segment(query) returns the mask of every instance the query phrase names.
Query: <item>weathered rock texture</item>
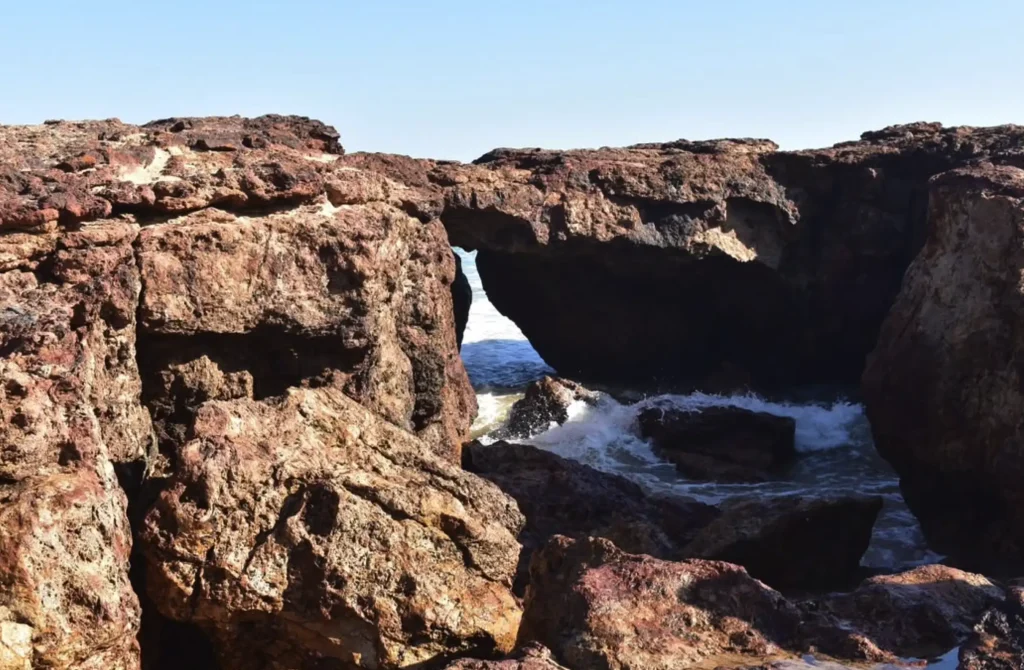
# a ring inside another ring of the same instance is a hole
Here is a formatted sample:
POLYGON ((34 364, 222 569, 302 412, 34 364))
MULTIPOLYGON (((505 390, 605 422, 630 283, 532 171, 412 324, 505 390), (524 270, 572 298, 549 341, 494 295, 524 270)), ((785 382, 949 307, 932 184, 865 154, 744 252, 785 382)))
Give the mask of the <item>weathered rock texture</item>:
POLYGON ((480 158, 473 167, 409 164, 398 159, 360 158, 426 194, 417 206, 442 216, 453 244, 478 251, 478 271, 492 304, 518 324, 545 360, 563 375, 610 381, 699 380, 726 367, 744 369, 755 385, 857 380, 905 272, 926 234, 927 181, 931 176, 980 159, 1022 163, 1023 128, 943 128, 937 124, 914 124, 865 134, 861 140, 818 151, 780 152, 767 140, 687 141, 613 149, 571 151, 499 150, 480 158))
POLYGON ((987 578, 941 565, 928 565, 904 573, 874 577, 865 581, 854 592, 831 595, 805 604, 815 615, 828 617, 836 622, 835 629, 843 631, 856 630, 855 638, 862 638, 872 646, 899 657, 934 657, 947 652, 963 642, 987 610, 1003 601, 1005 593, 987 578))
POLYGON ((0 231, 25 231, 0 260, 0 267, 19 263, 20 256, 37 257, 67 229, 95 220, 137 222, 144 225, 134 246, 143 285, 138 324, 147 403, 154 406, 159 438, 166 444, 187 429, 189 403, 209 395, 209 381, 195 381, 197 366, 208 376, 227 375, 231 392, 266 397, 295 384, 334 384, 397 425, 415 431, 438 451, 455 460, 475 411, 475 399, 458 357, 452 293, 456 265, 440 221, 417 218, 389 202, 391 191, 409 190, 380 176, 341 165, 337 133, 325 125, 298 117, 173 119, 136 127, 113 121, 2 128, 0 136, 0 231))
POLYGON ((1024 290, 1020 284, 1024 264, 1024 171, 1008 167, 990 167, 956 171, 937 178, 931 187, 930 232, 926 246, 908 270, 900 295, 886 323, 863 378, 865 402, 878 450, 899 472, 903 494, 935 548, 972 567, 1013 570, 1024 566, 1024 492, 1020 485, 1024 472, 1024 374, 1024 338, 1024 290))
POLYGON ((146 520, 142 539, 149 564, 149 594, 166 616, 199 624, 219 642, 227 667, 265 668, 306 667, 319 661, 361 668, 403 667, 452 653, 508 651, 514 643, 521 613, 509 590, 520 550, 515 538, 523 521, 513 501, 490 484, 433 455, 417 438, 379 419, 337 389, 294 389, 274 403, 245 400, 208 402, 198 410, 193 440, 179 449, 175 474, 146 520))
MULTIPOLYGON (((409 512, 409 522, 391 518, 385 503, 349 543, 378 549, 417 518, 457 538, 420 561, 432 578, 462 591, 445 592, 379 568, 373 583, 323 585, 313 547, 296 549, 292 591, 287 601, 301 612, 319 608, 300 594, 343 591, 356 608, 402 619, 373 621, 380 645, 367 641, 358 625, 344 643, 367 664, 511 645, 519 614, 507 586, 518 556, 515 505, 492 487, 457 470, 460 447, 475 413, 475 398, 457 353, 455 300, 456 264, 441 222, 392 198, 410 188, 342 164, 336 131, 301 117, 170 119, 139 127, 112 121, 0 127, 0 613, 0 657, 3 667, 138 668, 139 602, 127 579, 132 537, 125 508, 143 506, 168 476, 172 487, 194 475, 186 446, 202 439, 192 424, 205 403, 234 401, 282 427, 300 421, 302 408, 273 400, 295 387, 315 388, 363 430, 403 445, 408 478, 440 478, 452 491, 424 487, 412 494, 425 507, 409 512), (430 608, 417 604, 416 588, 430 594, 430 608), (115 471, 133 499, 126 501, 115 471)), ((190 607, 170 600, 160 547, 174 542, 181 528, 162 528, 163 536, 150 542, 152 591, 168 615, 195 621, 190 607)), ((253 540, 240 528, 200 563, 220 564, 275 538, 231 546, 231 538, 253 540)), ((311 482, 289 505, 331 507, 331 491, 311 482)), ((245 517, 256 523, 264 508, 226 511, 218 522, 245 517)), ((248 647, 247 635, 225 624, 215 630, 220 641, 238 632, 248 647)), ((187 565, 197 539, 170 559, 187 565)), ((220 595, 230 604, 252 595, 241 589, 220 595)), ((399 487, 395 480, 364 472, 364 480, 399 487)), ((290 496, 292 481, 260 494, 290 496)), ((290 467, 314 467, 331 449, 290 467)), ((356 465, 333 463, 355 477, 356 465)), ((430 553, 423 543, 402 550, 430 553)), ((211 457, 209 469, 225 465, 211 457)), ((271 467, 256 459, 250 468, 271 467)))
POLYGON ((573 540, 558 536, 534 557, 519 642, 544 643, 563 664, 576 670, 644 668, 670 670, 757 666, 767 667, 780 660, 795 660, 808 653, 859 663, 893 663, 899 659, 943 654, 964 641, 977 621, 1003 598, 1002 591, 983 577, 940 566, 928 566, 906 573, 869 580, 852 592, 799 603, 792 602, 733 564, 695 559, 673 562, 624 553, 604 539, 573 540))
POLYGON ((702 529, 683 552, 689 557, 720 560, 742 565, 754 577, 777 589, 825 590, 850 586, 858 582, 860 561, 871 540, 873 526, 883 504, 879 496, 839 496, 830 499, 794 496, 739 501, 722 505, 723 514, 702 529))
POLYGON ((126 513, 126 501, 115 476, 112 461, 140 458, 150 443, 149 419, 139 400, 140 382, 135 364, 134 327, 139 280, 130 248, 135 232, 130 226, 113 224, 90 227, 58 238, 52 235, 0 235, 0 255, 6 265, 0 275, 0 641, 0 666, 7 668, 130 669, 138 667, 139 602, 129 583, 127 570, 132 541, 126 513))
POLYGON ((528 570, 533 551, 543 547, 553 535, 583 537, 593 536, 607 538, 625 551, 670 559, 682 557, 684 548, 702 527, 718 515, 716 508, 685 498, 648 496, 636 483, 529 445, 498 442, 491 445, 469 443, 463 452, 465 469, 491 481, 515 500, 527 521, 519 539, 523 546, 516 583, 516 591, 522 594, 528 581, 528 570))

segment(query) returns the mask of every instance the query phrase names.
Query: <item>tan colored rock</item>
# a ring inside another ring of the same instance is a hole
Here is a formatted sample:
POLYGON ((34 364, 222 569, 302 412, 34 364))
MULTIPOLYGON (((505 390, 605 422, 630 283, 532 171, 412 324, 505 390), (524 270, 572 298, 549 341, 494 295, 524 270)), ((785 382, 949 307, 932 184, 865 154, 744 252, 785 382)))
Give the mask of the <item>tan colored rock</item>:
POLYGON ((1019 335, 1024 324, 1021 277, 1024 266, 1024 170, 989 166, 947 173, 933 181, 929 208, 930 233, 926 245, 906 273, 902 290, 882 330, 863 378, 864 397, 877 448, 901 476, 901 489, 933 546, 963 564, 981 569, 1015 571, 1024 565, 1024 494, 1019 484, 1024 474, 1024 441, 1020 428, 1024 420, 1024 370, 1016 362, 1024 359, 1024 342, 1019 335))
POLYGON ((179 449, 173 478, 146 520, 142 535, 149 568, 148 593, 166 616, 202 625, 219 644, 225 667, 297 667, 320 658, 363 668, 403 667, 453 653, 512 649, 521 613, 509 589, 520 549, 515 537, 523 521, 514 503, 495 487, 429 453, 417 438, 381 420, 336 389, 292 389, 277 401, 210 401, 197 412, 193 440, 179 449))
MULTIPOLYGON (((240 216, 211 208, 144 229, 140 235, 138 257, 146 285, 140 307, 142 333, 147 334, 146 368, 159 371, 206 357, 226 372, 248 371, 256 398, 281 394, 288 386, 334 384, 396 425, 416 432, 438 452, 454 460, 476 409, 475 398, 458 354, 451 291, 456 269, 443 229, 438 222, 423 223, 384 203, 336 206, 324 202, 260 216, 240 216)), ((175 405, 167 391, 156 393, 153 403, 175 405)))
POLYGON ((140 285, 130 246, 135 233, 133 226, 94 224, 63 237, 39 257, 34 249, 14 268, 0 275, 0 499, 0 667, 25 668, 132 670, 138 667, 139 604, 127 577, 132 540, 126 516, 126 500, 115 476, 112 463, 142 460, 150 443, 149 418, 140 401, 140 381, 135 362, 135 306, 140 285))

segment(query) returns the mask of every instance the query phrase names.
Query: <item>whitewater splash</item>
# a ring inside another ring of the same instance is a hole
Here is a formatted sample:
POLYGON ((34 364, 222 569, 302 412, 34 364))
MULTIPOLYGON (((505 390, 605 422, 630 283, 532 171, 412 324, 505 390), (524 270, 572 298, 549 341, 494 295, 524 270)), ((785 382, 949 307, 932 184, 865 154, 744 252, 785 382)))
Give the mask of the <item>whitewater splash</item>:
MULTIPOLYGON (((656 395, 628 405, 604 393, 594 406, 578 401, 569 407, 569 421, 523 441, 605 471, 629 478, 651 492, 685 495, 713 504, 737 497, 766 497, 788 495, 831 496, 856 493, 882 496, 884 502, 864 564, 871 567, 898 568, 932 562, 940 558, 927 550, 917 522, 901 498, 897 477, 874 449, 868 423, 861 405, 839 397, 823 402, 798 403, 773 401, 752 394, 728 396, 697 393, 682 395, 656 395), (673 465, 657 457, 648 442, 640 437, 636 419, 642 410, 654 406, 699 411, 707 407, 728 406, 793 418, 796 425, 795 442, 800 459, 783 477, 767 482, 740 484, 689 481, 681 477, 673 465)), ((487 434, 500 426, 527 383, 551 372, 515 325, 488 303, 475 268, 475 254, 463 254, 463 266, 475 294, 463 347, 463 359, 478 394, 479 413, 472 432, 485 443, 491 441, 487 434)))

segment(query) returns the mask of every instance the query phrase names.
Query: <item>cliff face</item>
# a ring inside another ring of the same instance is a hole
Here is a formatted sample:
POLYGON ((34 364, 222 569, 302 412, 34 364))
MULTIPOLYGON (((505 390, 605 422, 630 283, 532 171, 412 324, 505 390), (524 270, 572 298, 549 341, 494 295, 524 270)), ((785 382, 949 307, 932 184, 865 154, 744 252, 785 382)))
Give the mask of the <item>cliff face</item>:
MULTIPOLYGON (((167 581, 205 564, 221 578, 237 565, 223 556, 275 541, 314 562, 339 543, 384 542, 396 530, 381 525, 398 501, 365 502, 339 491, 304 500, 305 515, 321 518, 321 535, 331 534, 331 509, 362 514, 370 540, 347 525, 322 547, 295 537, 296 547, 253 524, 254 542, 241 527, 211 554, 190 561, 180 543, 196 546, 187 522, 197 487, 214 487, 188 464, 196 439, 216 443, 226 471, 242 474, 227 444, 236 437, 253 473, 278 472, 284 459, 298 474, 252 481, 254 489, 236 491, 237 507, 284 519, 297 491, 344 485, 309 458, 330 456, 319 431, 350 416, 365 423, 354 444, 371 444, 408 464, 383 475, 384 455, 360 477, 344 457, 333 465, 371 489, 407 488, 440 506, 433 512, 409 510, 423 526, 417 541, 437 548, 409 559, 424 576, 391 575, 407 590, 437 570, 433 599, 470 602, 462 588, 490 601, 461 627, 434 621, 440 614, 425 604, 415 611, 435 637, 508 647, 520 612, 507 588, 518 557, 515 504, 484 481, 460 481, 459 452, 476 410, 474 395, 458 355, 452 293, 457 268, 442 224, 392 206, 375 190, 380 178, 341 166, 337 132, 317 122, 291 117, 174 119, 137 127, 113 121, 0 128, 0 500, 0 618, 3 667, 137 668, 139 604, 127 577, 132 538, 127 512, 130 501, 136 525, 156 494, 185 486, 181 507, 154 517, 179 519, 148 542, 150 592, 167 615, 205 627, 219 640, 233 634, 231 604, 212 599, 196 611, 173 600, 167 581), (196 422, 206 406, 220 402, 255 420, 199 431, 196 422), (492 560, 482 577, 463 566, 459 543, 479 542, 490 543, 478 561, 492 560), (505 510, 486 527, 465 516, 474 506, 505 510), (283 432, 303 417, 316 424, 287 444, 283 432), (295 387, 308 389, 310 402, 280 404, 280 397, 295 387), (307 415, 322 393, 324 415, 307 415), (262 460, 252 453, 253 441, 270 450, 262 460), (376 444, 402 442, 394 453, 376 444), (220 620, 204 613, 220 606, 220 620)), ((295 573, 312 599, 360 556, 350 556, 322 576, 295 573)), ((268 616, 268 631, 308 607, 284 594, 268 616)), ((439 645, 405 641, 422 659, 438 653, 439 645)), ((377 587, 405 602, 398 584, 382 580, 377 587)), ((359 651, 344 635, 336 656, 359 651)), ((308 626, 331 616, 308 611, 308 626)), ((291 572, 316 571, 302 563, 291 572)))
POLYGON ((1024 299, 1021 279, 1024 268, 1024 169, 990 166, 953 171, 932 181, 928 241, 907 272, 900 295, 884 325, 864 375, 863 390, 877 448, 899 471, 903 493, 936 549, 975 568, 1017 573, 1024 564, 1024 500, 1019 483, 1024 475, 1024 377, 1020 363, 1024 354, 1024 299))
MULTIPOLYGON (((208 637, 223 667, 429 668, 460 656, 496 656, 519 642, 547 642, 560 663, 573 656, 565 637, 538 624, 558 615, 556 588, 531 585, 533 633, 518 631, 522 610, 511 592, 524 520, 511 497, 460 467, 460 451, 477 406, 457 349, 470 298, 450 245, 477 249, 480 274, 491 301, 519 325, 544 357, 561 372, 610 381, 691 381, 727 369, 761 386, 856 380, 878 339, 864 384, 879 447, 902 474, 908 501, 940 547, 973 542, 984 557, 1019 559, 1019 380, 1004 362, 1018 359, 1020 186, 1024 129, 901 126, 823 151, 783 152, 763 140, 685 142, 585 151, 495 151, 471 165, 375 154, 344 155, 335 130, 306 118, 167 119, 139 127, 112 121, 0 128, 0 668, 138 668, 147 653, 173 659, 175 627, 167 622, 166 649, 148 646, 136 588, 155 622, 164 617, 208 637)), ((764 604, 782 603, 734 566, 712 566, 764 595, 764 604)), ((575 560, 551 555, 549 575, 576 574, 575 560)), ((719 625, 707 624, 708 644, 725 645, 719 625)), ((554 516, 544 537, 565 528, 554 516)), ((519 660, 546 660, 538 649, 519 660)), ((665 562, 666 575, 687 572, 665 562)), ((724 598, 743 594, 728 583, 724 598)))
POLYGON ((856 382, 904 273, 926 235, 927 181, 936 174, 977 161, 1023 162, 1024 128, 943 128, 935 124, 916 124, 866 134, 862 140, 819 151, 779 152, 771 142, 756 140, 685 142, 583 151, 497 150, 466 167, 432 163, 418 172, 393 160, 363 158, 430 196, 419 208, 440 214, 454 245, 480 250, 477 267, 491 302, 518 324, 546 361, 562 373, 604 381, 696 381, 725 369, 741 369, 756 386, 776 386, 812 382, 856 382))

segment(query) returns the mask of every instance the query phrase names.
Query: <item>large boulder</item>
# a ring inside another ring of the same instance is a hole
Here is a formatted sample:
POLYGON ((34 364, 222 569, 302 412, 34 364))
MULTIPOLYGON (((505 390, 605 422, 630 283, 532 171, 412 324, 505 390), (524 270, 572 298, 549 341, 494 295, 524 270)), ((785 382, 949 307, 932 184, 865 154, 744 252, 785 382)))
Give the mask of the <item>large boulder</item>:
POLYGON ((933 658, 948 652, 965 641, 988 609, 1004 601, 1004 591, 983 576, 940 565, 927 565, 899 574, 878 576, 866 580, 852 592, 833 594, 802 605, 815 615, 829 619, 837 631, 856 630, 858 638, 870 641, 871 646, 899 657, 933 658))
POLYGON ((456 278, 455 260, 440 221, 407 213, 392 194, 411 190, 378 174, 340 164, 342 151, 333 128, 301 117, 268 116, 257 118, 166 119, 139 127, 112 121, 0 128, 0 231, 18 231, 9 254, 0 253, 0 270, 10 258, 43 253, 39 246, 69 237, 65 231, 93 221, 143 224, 134 251, 145 288, 131 314, 138 312, 139 353, 147 405, 152 406, 165 458, 187 428, 191 409, 205 390, 188 386, 189 374, 175 376, 171 368, 216 366, 223 374, 249 377, 256 398, 279 393, 289 386, 333 384, 399 426, 417 432, 432 449, 456 462, 475 412, 475 397, 458 355, 452 288, 456 278))
POLYGON ((928 242, 907 272, 901 292, 883 329, 863 377, 863 393, 877 448, 899 473, 903 494, 933 547, 968 567, 1013 571, 1024 567, 1024 441, 1024 371, 1014 361, 1024 360, 1024 290, 1019 282, 1024 263, 1024 170, 991 166, 950 172, 932 182, 928 242))
POLYGON ((64 236, 11 234, 0 237, 0 256, 6 265, 0 273, 0 537, 0 667, 13 669, 136 670, 139 666, 139 602, 129 583, 128 569, 132 540, 126 513, 127 502, 112 465, 143 458, 150 444, 149 418, 139 399, 140 379, 135 365, 134 328, 139 281, 130 246, 136 233, 133 226, 95 224, 64 236))
POLYGON ((979 159, 1015 160, 1020 158, 1024 135, 1022 127, 951 128, 921 123, 864 134, 861 140, 815 151, 781 152, 767 140, 684 141, 578 151, 496 150, 467 167, 442 164, 415 166, 399 160, 362 160, 425 193, 420 208, 441 214, 453 244, 478 251, 478 271, 491 303, 518 325, 547 363, 566 376, 610 382, 697 381, 728 366, 743 369, 754 386, 856 380, 900 285, 902 274, 924 240, 928 178, 979 159))
POLYGON ((197 411, 192 440, 178 450, 173 477, 146 519, 142 535, 148 567, 148 593, 166 617, 198 624, 218 643, 225 667, 303 667, 318 662, 372 669, 407 666, 452 654, 511 650, 520 621, 520 609, 509 589, 521 549, 515 538, 523 522, 514 502, 494 486, 430 453, 418 438, 377 417, 335 388, 291 390, 275 401, 209 401, 197 411))
POLYGON ((742 568, 725 563, 699 560, 672 562, 623 553, 606 540, 594 538, 579 540, 557 537, 534 557, 520 640, 546 644, 563 664, 576 670, 643 668, 653 670, 680 670, 696 667, 714 667, 742 658, 763 659, 779 655, 799 644, 801 612, 781 595, 748 575, 742 568))
POLYGON ((650 668, 654 670, 756 667, 796 668, 808 654, 858 664, 895 663, 902 659, 937 657, 961 644, 988 609, 1001 604, 1003 592, 984 577, 941 566, 927 566, 905 573, 869 579, 852 592, 833 594, 796 604, 747 574, 743 568, 729 563, 694 559, 672 562, 622 552, 605 539, 576 540, 556 536, 534 559, 519 641, 545 644, 563 664, 576 670, 619 668, 650 668))
POLYGON ((593 536, 607 538, 626 551, 669 559, 682 557, 684 548, 704 525, 719 514, 714 507, 681 497, 649 496, 636 484, 622 477, 599 471, 586 465, 529 445, 499 442, 489 445, 470 443, 464 450, 464 468, 491 481, 515 500, 527 521, 519 538, 523 546, 516 583, 516 592, 523 593, 529 578, 528 569, 533 552, 542 547, 555 535, 578 537, 593 536))
POLYGON ((795 421, 791 418, 734 407, 708 407, 698 411, 690 411, 660 407, 649 407, 639 412, 638 421, 641 436, 650 440, 655 453, 675 464, 679 472, 692 479, 732 482, 760 482, 795 460, 795 421))
POLYGON ((871 541, 873 526, 884 501, 878 496, 851 496, 824 498, 793 496, 737 501, 721 505, 722 515, 703 528, 683 551, 687 557, 720 560, 741 565, 753 576, 778 589, 807 590, 828 590, 855 584, 861 576, 860 562, 871 541))

